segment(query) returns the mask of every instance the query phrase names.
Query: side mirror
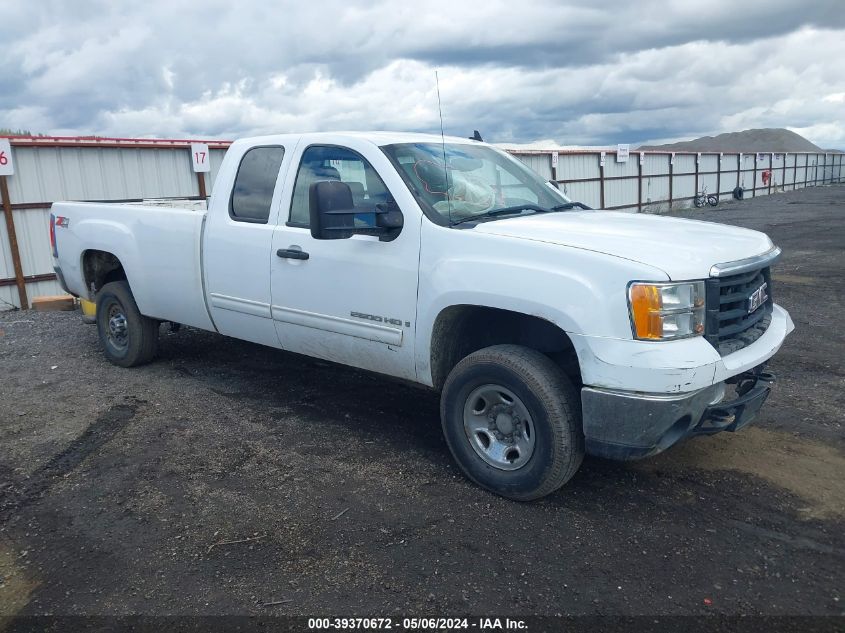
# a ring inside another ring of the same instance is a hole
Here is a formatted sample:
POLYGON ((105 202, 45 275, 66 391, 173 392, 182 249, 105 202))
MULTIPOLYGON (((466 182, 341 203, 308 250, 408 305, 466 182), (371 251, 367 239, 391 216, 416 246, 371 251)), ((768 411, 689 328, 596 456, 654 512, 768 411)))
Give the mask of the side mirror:
POLYGON ((311 235, 315 239, 344 239, 356 234, 374 235, 379 237, 380 241, 391 241, 397 237, 404 225, 403 215, 397 204, 393 200, 378 204, 368 210, 355 207, 350 185, 340 181, 320 181, 309 186, 309 210, 311 235), (355 215, 365 215, 372 212, 375 217, 374 226, 355 226, 355 215))
POLYGON ((345 183, 338 181, 320 181, 310 185, 309 192, 310 233, 314 239, 343 239, 351 237, 354 233, 354 218, 355 212, 353 199, 350 187, 345 183))
POLYGON ((391 200, 390 202, 377 204, 375 208, 375 225, 377 227, 397 232, 403 228, 404 224, 404 218, 402 213, 397 204, 391 200))

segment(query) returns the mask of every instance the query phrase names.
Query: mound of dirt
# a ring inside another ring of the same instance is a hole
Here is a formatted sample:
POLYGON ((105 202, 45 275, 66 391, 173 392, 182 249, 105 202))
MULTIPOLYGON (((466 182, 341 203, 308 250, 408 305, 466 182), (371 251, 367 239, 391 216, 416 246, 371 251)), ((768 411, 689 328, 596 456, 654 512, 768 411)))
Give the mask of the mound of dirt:
POLYGON ((653 150, 712 152, 716 151, 727 152, 808 152, 825 151, 795 132, 782 128, 763 128, 721 134, 716 136, 706 136, 691 140, 661 145, 642 146, 638 149, 653 150))

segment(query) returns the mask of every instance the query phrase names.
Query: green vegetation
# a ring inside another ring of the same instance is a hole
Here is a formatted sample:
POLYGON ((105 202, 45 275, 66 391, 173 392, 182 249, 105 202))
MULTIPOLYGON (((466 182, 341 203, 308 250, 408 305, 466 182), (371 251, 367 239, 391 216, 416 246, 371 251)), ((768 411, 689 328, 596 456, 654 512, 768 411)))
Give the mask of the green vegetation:
MULTIPOLYGON (((0 127, 0 136, 32 136, 32 133, 28 130, 19 129, 15 130, 10 128, 6 128, 0 127)), ((38 136, 42 136, 40 133, 38 136)))

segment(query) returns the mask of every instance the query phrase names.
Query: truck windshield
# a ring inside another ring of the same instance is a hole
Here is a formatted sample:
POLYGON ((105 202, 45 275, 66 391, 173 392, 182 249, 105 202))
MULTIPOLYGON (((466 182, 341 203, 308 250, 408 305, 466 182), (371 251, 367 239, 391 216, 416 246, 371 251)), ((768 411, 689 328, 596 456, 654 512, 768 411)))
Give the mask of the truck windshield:
POLYGON ((412 193, 427 213, 437 214, 451 225, 484 218, 494 219, 514 215, 553 211, 571 207, 569 199, 528 167, 506 153, 484 145, 449 143, 406 143, 383 146, 383 150, 392 161, 412 193))

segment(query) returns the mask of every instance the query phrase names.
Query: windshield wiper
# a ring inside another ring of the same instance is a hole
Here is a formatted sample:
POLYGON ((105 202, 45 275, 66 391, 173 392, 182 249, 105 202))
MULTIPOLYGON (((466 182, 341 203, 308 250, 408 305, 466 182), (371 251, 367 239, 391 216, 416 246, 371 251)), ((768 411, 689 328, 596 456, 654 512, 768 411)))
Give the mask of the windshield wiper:
POLYGON ((591 208, 584 204, 580 202, 568 202, 555 206, 551 208, 551 211, 557 211, 568 210, 577 207, 586 210, 590 210, 591 208))
POLYGON ((449 225, 452 226, 480 219, 522 212, 522 211, 529 210, 539 213, 547 213, 552 210, 533 204, 521 204, 517 205, 491 210, 454 221, 449 225))

